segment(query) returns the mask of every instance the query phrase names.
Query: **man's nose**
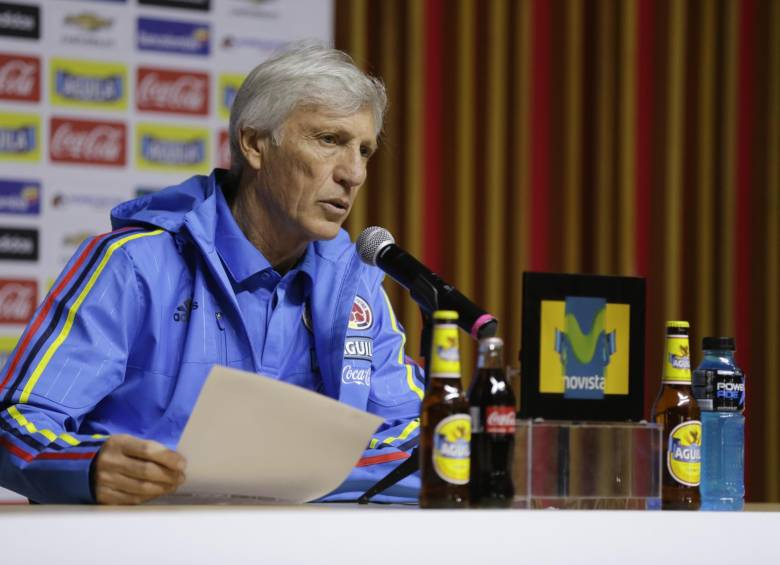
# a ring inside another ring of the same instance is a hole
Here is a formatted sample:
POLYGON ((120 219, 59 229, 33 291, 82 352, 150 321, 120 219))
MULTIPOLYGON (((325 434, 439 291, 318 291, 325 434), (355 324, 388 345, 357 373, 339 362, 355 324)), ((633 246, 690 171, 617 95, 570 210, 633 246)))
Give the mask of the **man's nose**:
POLYGON ((340 156, 339 160, 335 168, 334 173, 335 181, 348 189, 355 188, 361 186, 366 178, 366 163, 360 152, 359 148, 346 148, 340 156))

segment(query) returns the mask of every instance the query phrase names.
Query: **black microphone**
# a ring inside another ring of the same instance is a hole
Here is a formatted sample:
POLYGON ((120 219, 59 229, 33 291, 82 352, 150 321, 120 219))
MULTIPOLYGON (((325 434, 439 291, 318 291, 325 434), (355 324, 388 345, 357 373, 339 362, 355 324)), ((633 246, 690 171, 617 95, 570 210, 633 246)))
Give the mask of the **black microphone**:
POLYGON ((475 339, 495 336, 497 328, 497 319, 476 305, 451 285, 447 283, 407 252, 395 244, 395 240, 388 230, 376 226, 367 228, 361 233, 356 242, 357 251, 363 261, 370 265, 378 267, 411 292, 412 297, 424 312, 432 316, 434 309, 457 311, 459 315, 458 325, 475 339))

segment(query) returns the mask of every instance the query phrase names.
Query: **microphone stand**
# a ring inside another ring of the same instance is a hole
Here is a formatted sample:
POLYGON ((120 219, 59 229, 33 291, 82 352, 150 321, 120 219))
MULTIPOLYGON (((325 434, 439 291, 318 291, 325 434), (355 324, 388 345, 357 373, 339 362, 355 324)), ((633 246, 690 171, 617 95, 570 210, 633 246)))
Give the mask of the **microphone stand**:
MULTIPOLYGON (((430 372, 430 356, 433 327, 433 320, 432 315, 426 312, 435 312, 438 308, 438 290, 431 284, 427 284, 422 278, 418 278, 410 289, 411 295, 420 308, 423 323, 420 342, 420 354, 425 360, 425 393, 427 393, 427 383, 430 372)), ((389 473, 373 485, 362 495, 358 499, 358 504, 368 504, 373 496, 382 492, 418 470, 420 462, 419 445, 414 447, 409 457, 402 462, 389 473)))

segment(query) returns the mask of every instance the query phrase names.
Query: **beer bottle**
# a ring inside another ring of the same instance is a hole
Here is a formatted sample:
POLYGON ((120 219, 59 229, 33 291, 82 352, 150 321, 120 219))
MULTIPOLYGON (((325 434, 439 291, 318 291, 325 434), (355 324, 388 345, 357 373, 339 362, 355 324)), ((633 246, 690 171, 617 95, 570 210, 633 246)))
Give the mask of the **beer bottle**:
POLYGON ((652 419, 663 426, 664 461, 662 479, 662 509, 698 510, 700 505, 699 489, 701 466, 701 445, 702 433, 699 408, 693 393, 691 382, 689 337, 689 323, 680 321, 671 321, 666 323, 666 340, 662 386, 653 406, 652 419))
POLYGON ((469 503, 469 485, 471 422, 467 400, 462 389, 457 320, 459 315, 453 311, 435 311, 433 317, 434 321, 428 386, 421 410, 420 459, 421 480, 420 503, 421 508, 467 508, 469 503))
POLYGON ((506 375, 503 358, 503 341, 496 336, 480 340, 477 370, 470 387, 468 396, 472 421, 470 488, 470 505, 477 508, 507 508, 511 506, 514 496, 512 473, 516 419, 514 394, 506 375))

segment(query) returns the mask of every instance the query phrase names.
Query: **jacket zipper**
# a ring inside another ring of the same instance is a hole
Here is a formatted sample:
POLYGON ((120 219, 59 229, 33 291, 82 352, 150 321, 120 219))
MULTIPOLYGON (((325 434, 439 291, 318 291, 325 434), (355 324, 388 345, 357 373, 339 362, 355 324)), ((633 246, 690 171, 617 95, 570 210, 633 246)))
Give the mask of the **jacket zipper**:
POLYGON ((227 340, 224 322, 223 321, 223 316, 222 312, 215 312, 216 322, 221 334, 220 362, 220 364, 227 366, 227 340))

